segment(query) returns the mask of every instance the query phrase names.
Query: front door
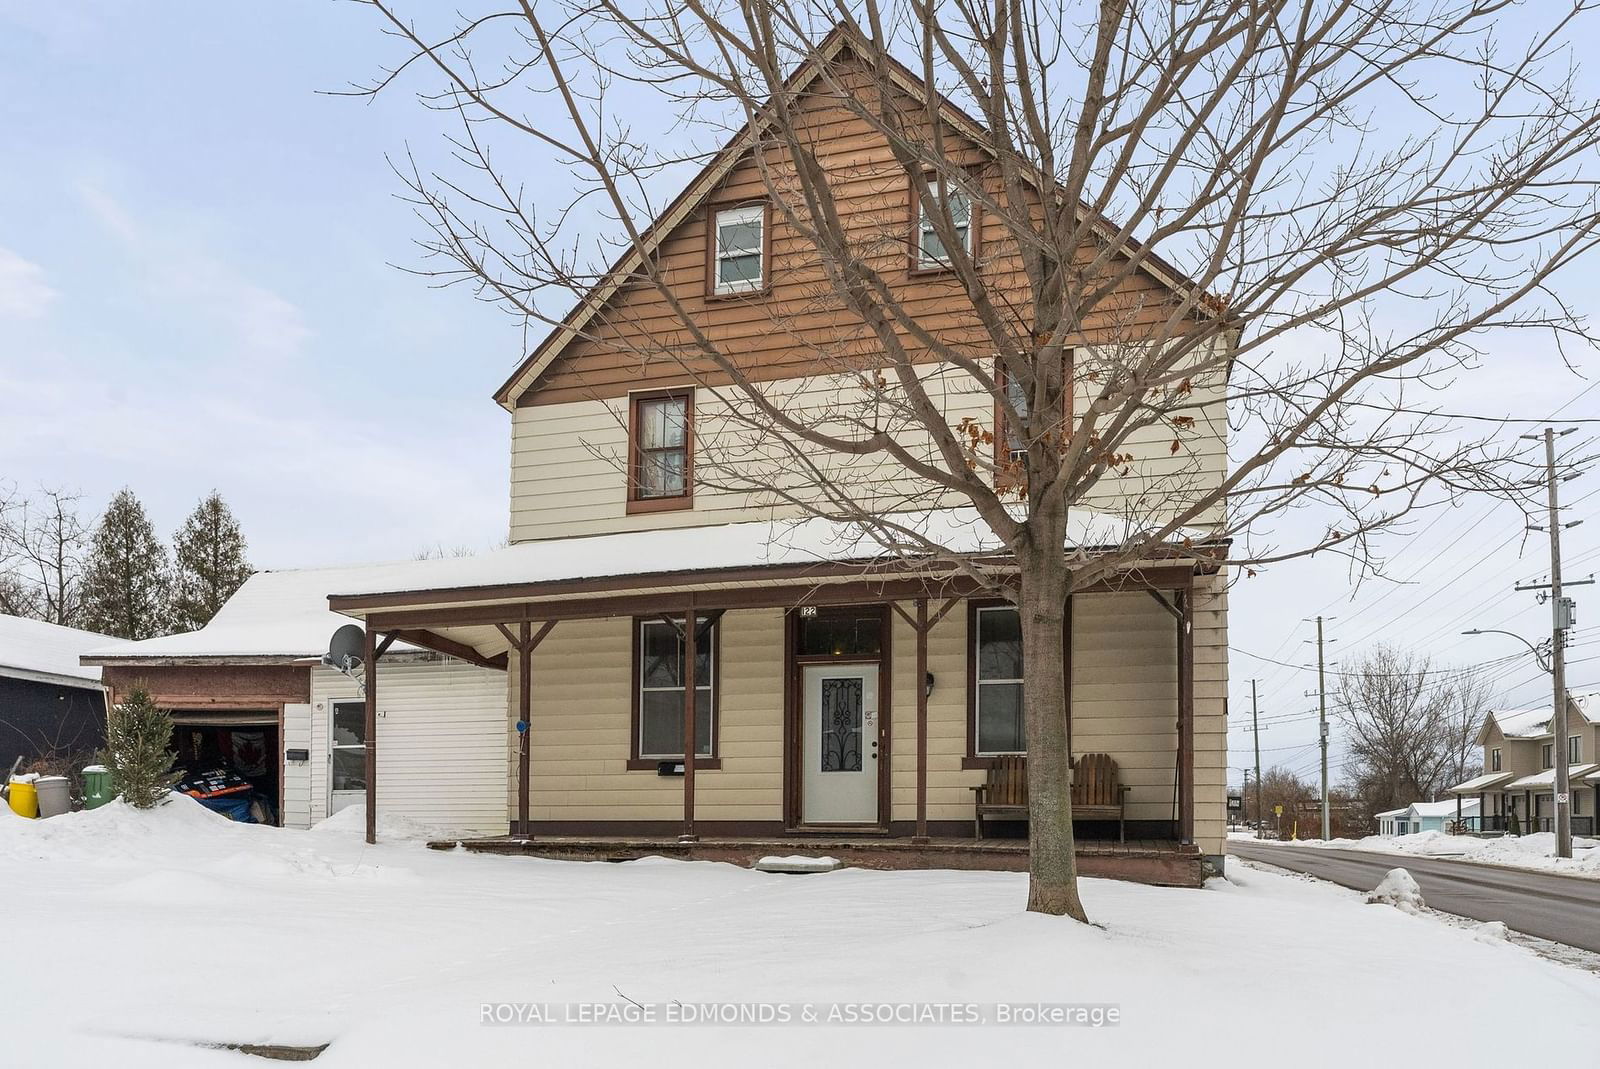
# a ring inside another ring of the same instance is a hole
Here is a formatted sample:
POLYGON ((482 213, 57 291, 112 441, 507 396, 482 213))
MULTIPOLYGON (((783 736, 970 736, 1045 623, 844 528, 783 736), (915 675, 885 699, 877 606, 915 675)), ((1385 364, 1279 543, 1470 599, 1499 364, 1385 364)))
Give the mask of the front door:
POLYGON ((803 670, 802 821, 809 824, 877 823, 879 775, 878 748, 878 665, 809 665, 803 670))
POLYGON ((352 804, 364 802, 366 789, 365 750, 365 702, 361 700, 331 701, 330 732, 330 792, 329 811, 331 815, 352 804))

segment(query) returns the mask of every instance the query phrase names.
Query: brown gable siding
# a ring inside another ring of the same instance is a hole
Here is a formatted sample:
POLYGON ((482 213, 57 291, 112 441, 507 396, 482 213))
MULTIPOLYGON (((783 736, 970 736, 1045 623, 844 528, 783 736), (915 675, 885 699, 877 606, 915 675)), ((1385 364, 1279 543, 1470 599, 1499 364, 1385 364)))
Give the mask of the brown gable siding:
MULTIPOLYGON (((670 286, 701 328, 756 380, 771 381, 837 370, 839 346, 853 343, 867 366, 877 345, 867 329, 837 303, 813 248, 772 209, 766 287, 759 295, 708 297, 709 214, 723 207, 768 198, 769 192, 753 159, 737 165, 710 197, 662 242, 657 256, 670 286)), ((914 220, 907 176, 895 160, 886 141, 829 95, 818 93, 807 99, 805 131, 826 167, 840 177, 835 191, 855 242, 897 289, 909 312, 948 343, 983 351, 988 344, 957 281, 947 273, 911 271, 910 242, 914 220)), ((620 289, 583 337, 574 341, 516 401, 519 407, 623 396, 629 391, 678 385, 691 375, 712 383, 726 381, 708 361, 690 357, 694 347, 678 319, 651 284, 637 281, 620 289), (690 361, 688 372, 670 349, 674 346, 690 361)), ((1107 342, 1115 332, 1164 318, 1170 309, 1171 293, 1154 279, 1143 275, 1126 285, 1115 324, 1108 313, 1082 343, 1107 342)), ((1012 242, 980 218, 982 269, 989 281, 1025 306, 1026 283, 1012 242)), ((977 174, 984 163, 981 151, 952 132, 948 134, 951 157, 977 174)), ((766 162, 780 190, 791 171, 781 150, 769 148, 766 162)), ((852 86, 864 98, 873 92, 870 78, 857 73, 852 86)))

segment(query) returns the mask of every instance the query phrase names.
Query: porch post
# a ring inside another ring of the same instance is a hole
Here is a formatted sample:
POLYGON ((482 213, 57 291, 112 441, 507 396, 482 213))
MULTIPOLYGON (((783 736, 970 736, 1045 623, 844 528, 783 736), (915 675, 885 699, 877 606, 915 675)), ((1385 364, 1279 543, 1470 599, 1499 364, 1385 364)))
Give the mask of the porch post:
POLYGON ((530 805, 531 758, 531 659, 533 648, 530 622, 524 622, 520 625, 518 648, 518 718, 523 727, 520 736, 518 767, 518 830, 522 838, 531 838, 530 805))
POLYGON ((684 686, 684 829, 679 841, 695 842, 694 817, 695 762, 697 746, 696 733, 696 696, 697 622, 695 600, 692 594, 688 597, 683 634, 684 664, 682 675, 684 686))
POLYGON ((1177 596, 1179 605, 1178 678, 1178 769, 1179 841, 1183 844, 1192 844, 1194 840, 1194 671, 1192 596, 1191 591, 1180 591, 1177 596))
POLYGON ((365 839, 368 844, 374 844, 376 840, 376 766, 377 674, 376 670, 377 654, 376 633, 368 626, 364 631, 363 664, 364 675, 365 793, 365 839))
POLYGON ((1458 830, 1464 831, 1463 822, 1463 805, 1462 794, 1456 793, 1457 807, 1457 820, 1458 830))
MULTIPOLYGON (((927 644, 929 627, 926 598, 918 598, 916 602, 916 672, 915 676, 916 696, 916 819, 915 841, 928 841, 927 818, 927 797, 928 655, 927 644)), ((879 775, 887 774, 880 770, 879 775)))

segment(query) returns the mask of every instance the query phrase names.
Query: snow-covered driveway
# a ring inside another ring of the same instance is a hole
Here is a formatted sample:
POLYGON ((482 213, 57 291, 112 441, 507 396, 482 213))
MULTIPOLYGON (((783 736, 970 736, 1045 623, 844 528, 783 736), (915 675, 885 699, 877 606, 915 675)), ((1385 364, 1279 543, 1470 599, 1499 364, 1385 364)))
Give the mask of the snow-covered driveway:
POLYGON ((1277 1063, 1291 1047, 1296 1065, 1363 1065, 1376 1054, 1400 1064, 1489 1065, 1556 1052, 1555 1029, 1520 1027, 1488 1001, 1490 992, 1512 990, 1544 1020, 1564 1022, 1560 1051, 1584 1050, 1600 1040, 1600 977, 1434 919, 1362 904, 1358 895, 1315 882, 1246 869, 1196 892, 1087 880, 1082 891, 1097 928, 1022 914, 1025 878, 1007 873, 841 871, 821 876, 768 876, 726 865, 650 860, 620 865, 435 853, 405 842, 365 848, 349 812, 311 833, 237 826, 182 800, 146 815, 116 806, 38 823, 0 815, 1 906, 8 980, 0 1008, 0 1034, 9 1063, 183 1067, 268 1064, 194 1042, 332 1043, 316 1066, 727 1064, 936 1066, 990 1064, 999 1050, 1029 1057, 1023 1064, 1142 1064, 1165 1057, 1195 1065, 1277 1063), (1120 1006, 1117 1027, 900 1025, 822 1026, 492 1026, 479 1023, 482 1004, 623 1003, 1088 1003, 1120 1006))

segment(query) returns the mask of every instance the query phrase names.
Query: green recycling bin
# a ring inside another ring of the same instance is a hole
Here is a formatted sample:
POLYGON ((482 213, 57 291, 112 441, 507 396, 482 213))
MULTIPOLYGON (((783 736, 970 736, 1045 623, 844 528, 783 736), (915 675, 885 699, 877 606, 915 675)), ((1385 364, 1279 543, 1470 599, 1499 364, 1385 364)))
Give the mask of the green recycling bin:
POLYGON ((96 809, 112 800, 116 796, 110 771, 104 765, 92 765, 84 768, 82 773, 83 781, 83 809, 96 809))

